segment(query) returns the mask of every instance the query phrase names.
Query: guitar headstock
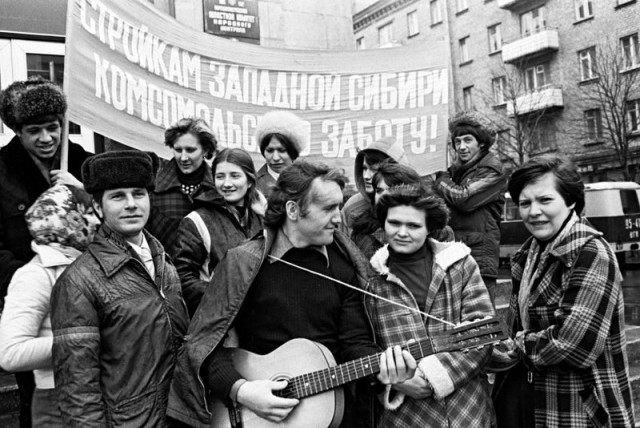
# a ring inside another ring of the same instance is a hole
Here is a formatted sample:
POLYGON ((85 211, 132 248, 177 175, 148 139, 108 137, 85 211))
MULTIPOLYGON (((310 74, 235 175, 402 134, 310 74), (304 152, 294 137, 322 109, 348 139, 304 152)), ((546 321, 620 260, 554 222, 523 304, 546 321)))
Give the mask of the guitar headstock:
POLYGON ((442 352, 459 350, 466 351, 470 349, 479 348, 486 345, 493 344, 508 338, 507 330, 505 324, 498 317, 490 317, 462 325, 456 327, 441 334, 431 336, 431 340, 434 352, 442 352))

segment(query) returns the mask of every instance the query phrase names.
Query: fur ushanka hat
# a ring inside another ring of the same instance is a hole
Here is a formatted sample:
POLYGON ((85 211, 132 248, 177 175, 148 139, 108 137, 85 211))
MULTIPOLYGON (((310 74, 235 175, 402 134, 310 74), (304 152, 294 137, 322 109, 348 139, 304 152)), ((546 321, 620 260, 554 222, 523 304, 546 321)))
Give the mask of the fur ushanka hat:
POLYGON ((448 126, 451 140, 451 144, 455 146, 455 136, 460 135, 458 131, 463 128, 471 132, 483 147, 483 150, 488 151, 495 141, 497 135, 497 131, 493 125, 482 115, 475 111, 463 111, 450 118, 448 126))
POLYGON ((0 93, 0 117, 5 124, 10 128, 15 131, 19 130, 22 125, 28 122, 29 119, 41 116, 52 115, 57 115, 62 119, 67 109, 66 97, 59 86, 38 76, 25 81, 17 81, 8 86, 5 90, 0 93))
POLYGON ((84 186, 87 193, 93 194, 101 191, 119 188, 145 188, 151 190, 155 187, 154 183, 158 159, 146 152, 134 150, 127 150, 123 151, 112 151, 103 153, 90 157, 82 164, 82 177, 84 186))
POLYGON ((293 113, 286 111, 276 111, 268 112, 258 120, 255 136, 257 142, 263 155, 266 147, 270 141, 266 141, 265 137, 271 134, 281 134, 290 140, 293 145, 292 149, 296 151, 296 157, 305 151, 309 146, 309 124, 301 119, 293 113))

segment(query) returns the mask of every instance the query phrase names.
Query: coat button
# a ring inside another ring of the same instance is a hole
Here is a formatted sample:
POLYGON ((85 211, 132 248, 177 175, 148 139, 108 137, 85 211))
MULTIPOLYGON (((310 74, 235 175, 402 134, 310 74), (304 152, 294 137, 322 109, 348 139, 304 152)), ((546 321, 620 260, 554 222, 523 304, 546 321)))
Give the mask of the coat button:
POLYGON ((24 204, 19 204, 18 206, 18 210, 20 211, 24 211, 26 209, 26 205, 24 204))

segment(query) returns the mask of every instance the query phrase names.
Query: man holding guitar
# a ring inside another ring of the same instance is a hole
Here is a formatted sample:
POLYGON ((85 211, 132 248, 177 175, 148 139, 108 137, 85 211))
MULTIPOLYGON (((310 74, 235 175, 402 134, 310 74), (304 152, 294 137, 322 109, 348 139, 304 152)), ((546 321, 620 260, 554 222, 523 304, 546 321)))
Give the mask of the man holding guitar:
MULTIPOLYGON (((228 426, 268 426, 282 422, 292 427, 337 426, 340 422, 340 404, 336 405, 335 415, 326 423, 321 421, 327 411, 298 415, 309 399, 284 398, 311 394, 290 394, 286 382, 277 379, 292 379, 283 357, 281 376, 253 377, 249 380, 240 373, 237 346, 258 355, 268 354, 295 338, 310 339, 328 350, 324 355, 341 363, 379 353, 380 349, 373 341, 370 323, 365 314, 361 295, 351 287, 365 288, 369 275, 366 262, 352 243, 337 230, 341 222, 339 208, 346 179, 339 172, 324 165, 299 160, 282 172, 270 197, 265 220, 266 229, 263 234, 229 252, 216 268, 214 276, 192 321, 186 343, 181 353, 171 388, 168 415, 192 426, 211 426, 212 399, 217 399, 231 409, 229 416, 243 420, 230 422, 228 426), (238 407, 249 412, 233 412, 238 407)), ((395 384, 413 378, 416 362, 409 352, 396 347, 387 349, 378 359, 362 365, 373 373, 380 371, 376 379, 383 384, 395 384)), ((361 426, 370 416, 358 414, 355 398, 345 392, 344 418, 341 427, 361 426)), ((323 383, 339 385, 338 378, 346 379, 357 373, 329 373, 323 383)), ((296 392, 304 391, 320 375, 311 373, 308 380, 293 385, 296 392)), ((289 359, 304 364, 305 356, 289 359)), ((214 426, 221 415, 213 414, 214 426)))

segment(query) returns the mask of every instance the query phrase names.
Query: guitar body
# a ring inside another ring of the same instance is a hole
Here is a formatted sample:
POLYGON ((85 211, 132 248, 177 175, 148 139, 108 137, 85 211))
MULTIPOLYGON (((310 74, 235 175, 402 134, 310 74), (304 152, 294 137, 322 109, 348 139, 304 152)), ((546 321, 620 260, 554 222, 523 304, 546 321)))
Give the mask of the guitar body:
MULTIPOLYGON (((233 361, 236 369, 246 380, 288 380, 294 377, 335 366, 336 362, 330 351, 324 346, 306 339, 294 339, 284 344, 269 354, 265 355, 259 355, 240 349, 234 350, 233 361)), ((258 416, 249 410, 241 406, 241 412, 243 428, 287 427, 292 428, 317 428, 338 427, 342 419, 344 408, 344 391, 340 387, 304 398, 282 423, 274 423, 258 416)), ((224 428, 231 427, 228 410, 222 402, 216 400, 210 403, 210 409, 213 415, 211 426, 215 428, 224 428)))

